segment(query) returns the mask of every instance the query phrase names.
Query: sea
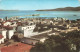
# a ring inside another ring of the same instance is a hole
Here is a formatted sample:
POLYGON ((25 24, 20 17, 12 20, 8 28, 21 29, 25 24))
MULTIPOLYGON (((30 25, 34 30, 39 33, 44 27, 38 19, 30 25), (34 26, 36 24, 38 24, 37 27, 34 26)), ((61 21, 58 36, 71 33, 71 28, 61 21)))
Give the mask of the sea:
POLYGON ((80 11, 33 11, 29 10, 31 11, 0 11, 0 18, 5 18, 6 16, 10 18, 10 17, 23 16, 19 18, 40 18, 38 17, 46 18, 44 17, 49 18, 56 18, 56 17, 60 18, 64 18, 69 20, 73 20, 80 19, 80 11), (40 14, 37 16, 30 16, 34 14, 40 14))

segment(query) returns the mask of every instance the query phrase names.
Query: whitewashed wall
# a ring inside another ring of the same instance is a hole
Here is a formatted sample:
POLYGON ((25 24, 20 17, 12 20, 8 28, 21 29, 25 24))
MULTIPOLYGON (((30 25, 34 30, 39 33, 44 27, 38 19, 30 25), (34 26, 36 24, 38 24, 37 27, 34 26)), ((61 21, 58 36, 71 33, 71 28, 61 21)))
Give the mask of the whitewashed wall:
POLYGON ((10 30, 8 31, 9 39, 11 39, 11 38, 14 34, 14 30, 10 30))
POLYGON ((6 36, 7 30, 2 30, 4 31, 1 31, 4 39, 6 39, 6 36))

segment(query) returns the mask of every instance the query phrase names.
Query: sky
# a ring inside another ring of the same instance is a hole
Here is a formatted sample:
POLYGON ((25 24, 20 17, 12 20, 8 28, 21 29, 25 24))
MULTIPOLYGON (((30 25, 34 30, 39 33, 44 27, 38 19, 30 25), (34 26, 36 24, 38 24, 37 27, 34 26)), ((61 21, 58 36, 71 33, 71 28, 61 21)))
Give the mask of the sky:
POLYGON ((5 10, 33 10, 46 9, 53 9, 57 8, 70 7, 76 7, 80 6, 80 0, 0 0, 0 9, 5 10))

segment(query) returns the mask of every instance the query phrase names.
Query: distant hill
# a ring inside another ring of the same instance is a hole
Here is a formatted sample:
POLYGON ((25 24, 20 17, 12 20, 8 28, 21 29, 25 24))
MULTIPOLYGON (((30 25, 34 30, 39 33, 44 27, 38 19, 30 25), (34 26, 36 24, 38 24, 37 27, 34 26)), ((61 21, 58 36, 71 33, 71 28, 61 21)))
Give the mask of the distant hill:
POLYGON ((38 11, 80 11, 80 7, 67 7, 63 8, 51 9, 39 10, 35 10, 38 11))
POLYGON ((1 11, 20 11, 18 10, 0 10, 1 11))

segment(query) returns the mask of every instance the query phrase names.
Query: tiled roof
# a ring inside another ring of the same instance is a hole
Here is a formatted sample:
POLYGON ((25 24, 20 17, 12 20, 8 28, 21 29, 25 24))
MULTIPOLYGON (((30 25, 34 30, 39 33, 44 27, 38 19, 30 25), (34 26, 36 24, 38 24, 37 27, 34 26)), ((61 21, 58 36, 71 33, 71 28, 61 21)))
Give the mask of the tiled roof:
POLYGON ((3 26, 4 28, 8 30, 12 30, 14 28, 10 26, 3 26))
POLYGON ((1 52, 30 52, 30 50, 32 47, 32 45, 25 44, 21 43, 17 43, 19 44, 14 45, 1 48, 1 52))
POLYGON ((0 35, 0 39, 4 38, 3 37, 1 33, 0 35))

